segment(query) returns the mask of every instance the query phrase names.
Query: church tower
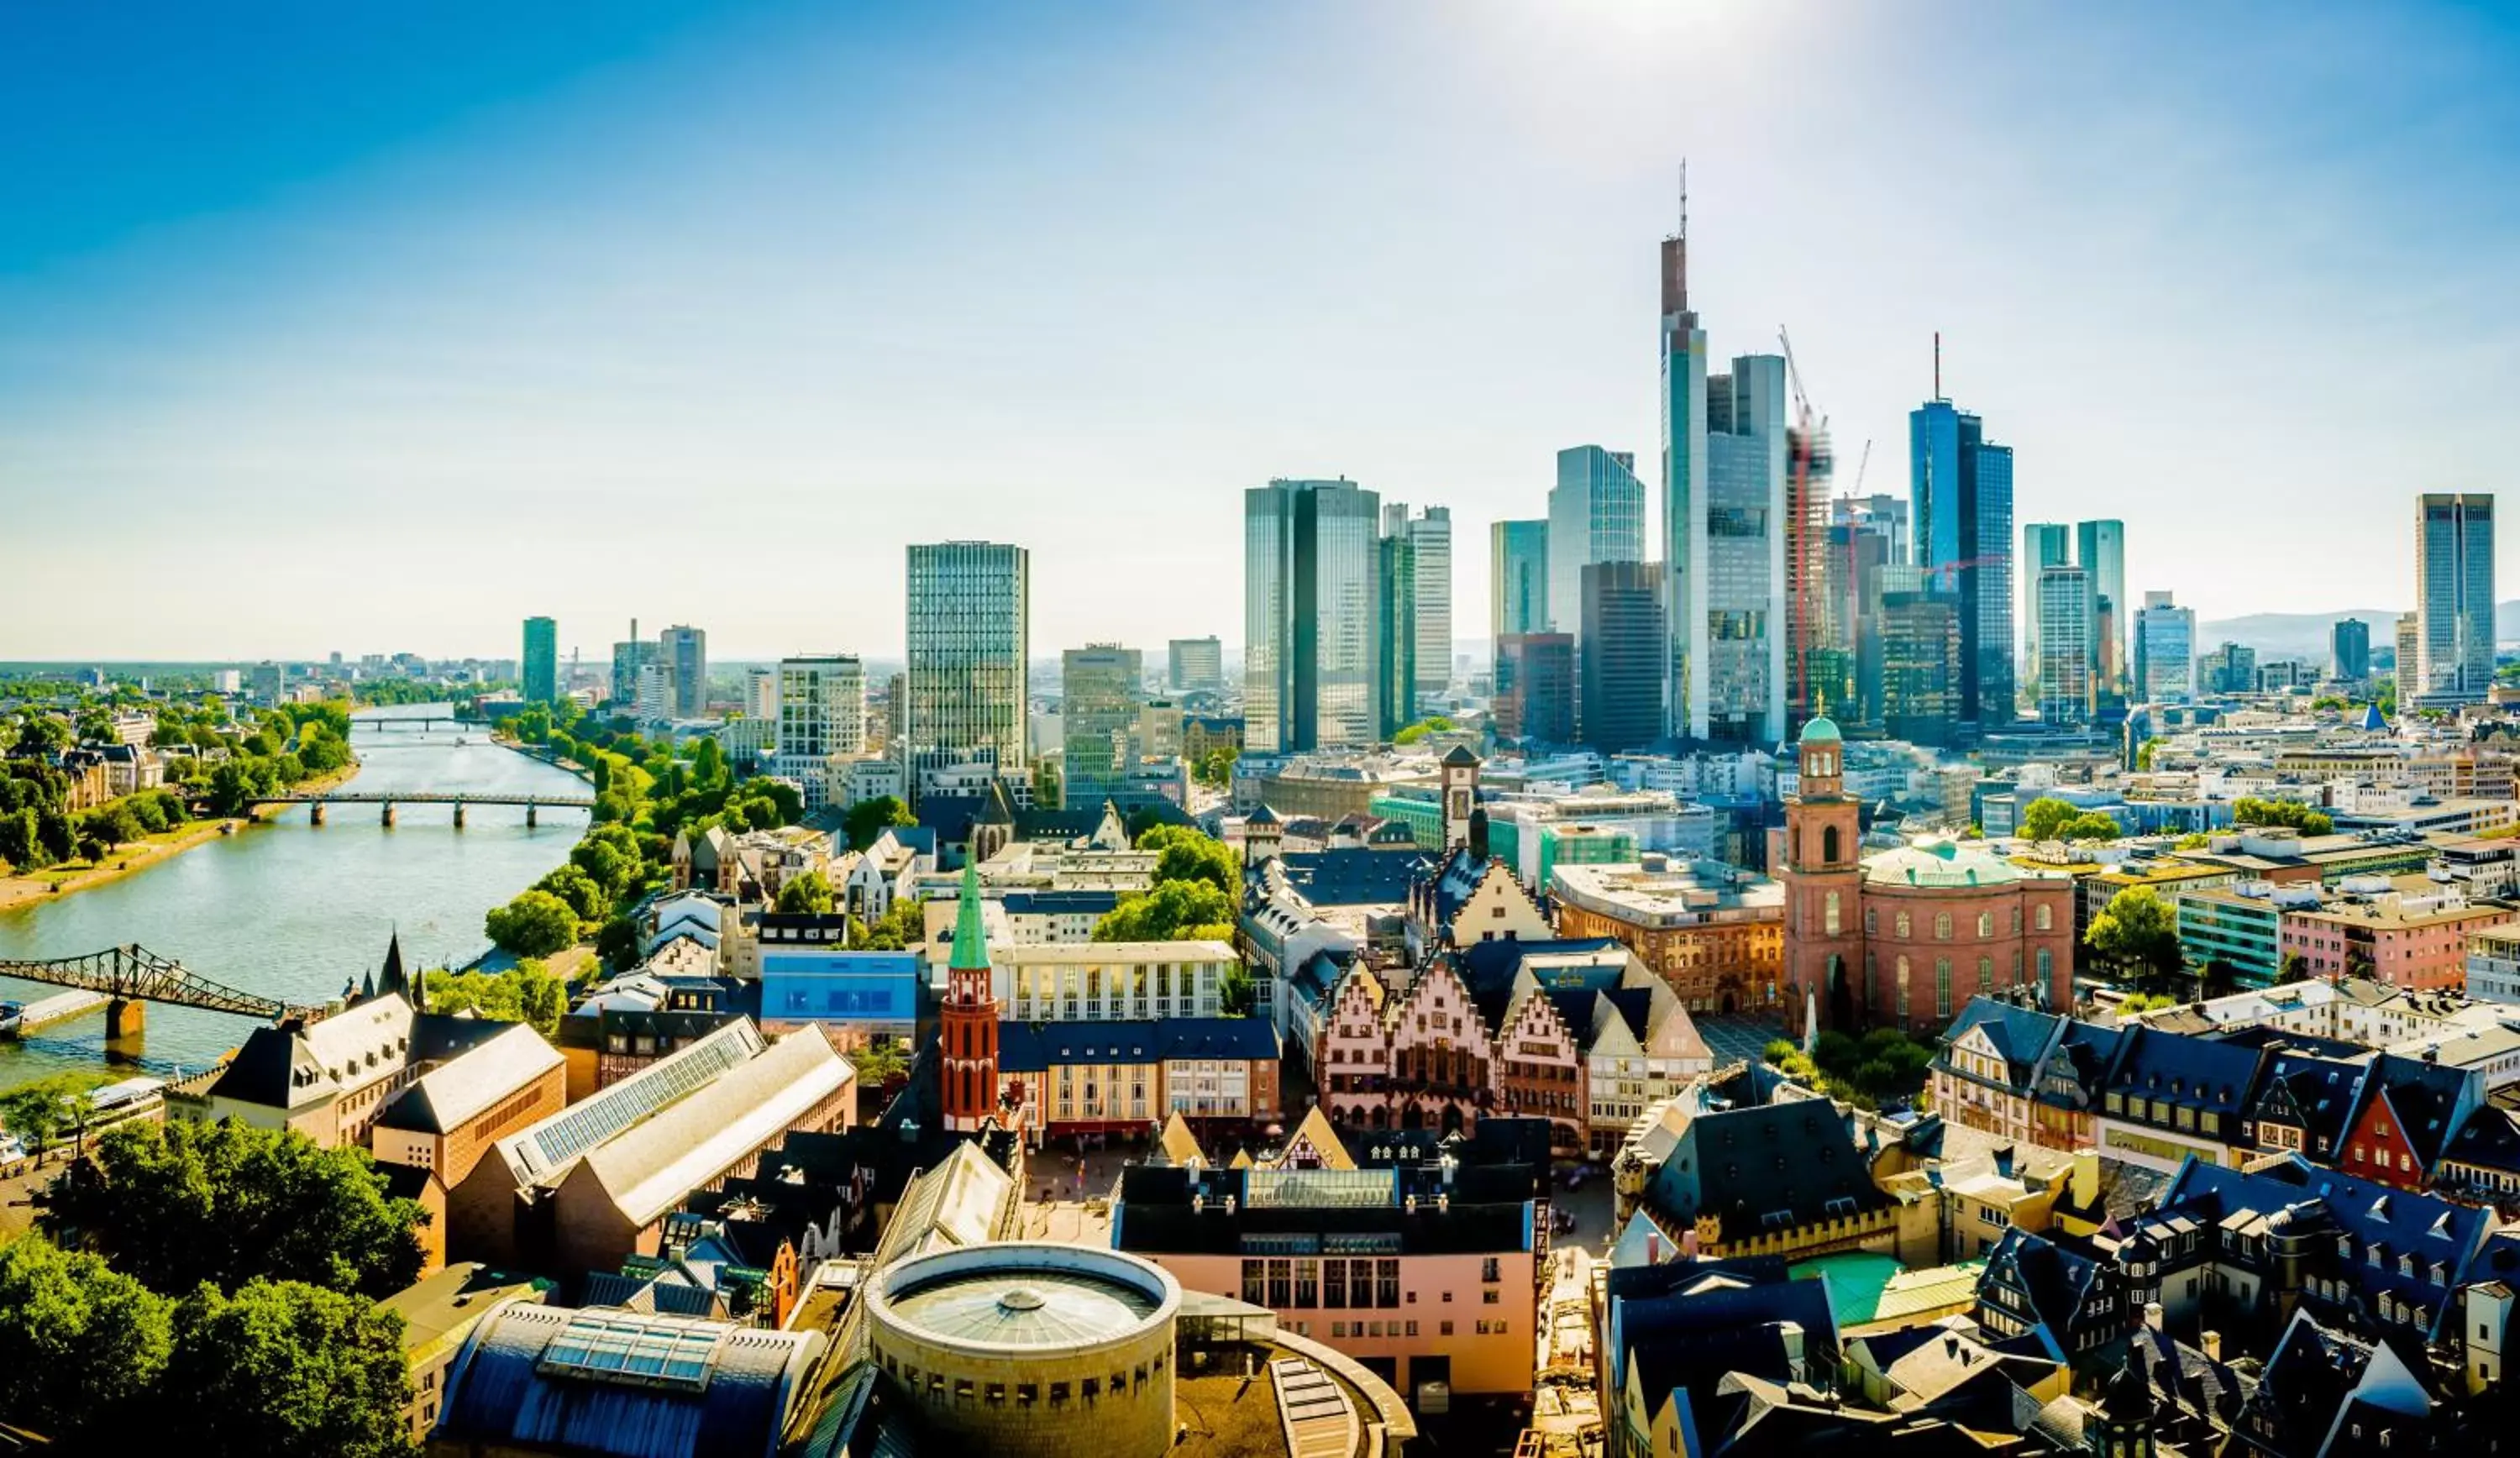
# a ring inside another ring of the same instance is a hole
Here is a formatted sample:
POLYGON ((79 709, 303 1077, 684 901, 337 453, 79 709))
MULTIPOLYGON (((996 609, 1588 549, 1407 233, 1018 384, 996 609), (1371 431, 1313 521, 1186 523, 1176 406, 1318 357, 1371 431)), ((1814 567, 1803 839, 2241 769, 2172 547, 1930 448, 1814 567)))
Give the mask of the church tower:
POLYGON ((1864 1019, 1860 806, 1843 791, 1843 739, 1834 722, 1823 716, 1811 720, 1798 740, 1799 792, 1786 801, 1780 879, 1786 889, 1783 994, 1788 1030, 1799 1039, 1808 1036, 1814 1014, 1822 1028, 1852 1028, 1864 1019))
POLYGON ((1469 827, 1475 804, 1480 758, 1463 745, 1456 744, 1440 761, 1440 780, 1443 845, 1440 849, 1446 852, 1469 844, 1469 827))
POLYGON ((998 1068, 999 1007, 993 994, 993 974, 983 928, 982 903, 976 858, 966 862, 940 1022, 942 1101, 946 1129, 960 1131, 977 1131, 988 1123, 999 1105, 998 1068))

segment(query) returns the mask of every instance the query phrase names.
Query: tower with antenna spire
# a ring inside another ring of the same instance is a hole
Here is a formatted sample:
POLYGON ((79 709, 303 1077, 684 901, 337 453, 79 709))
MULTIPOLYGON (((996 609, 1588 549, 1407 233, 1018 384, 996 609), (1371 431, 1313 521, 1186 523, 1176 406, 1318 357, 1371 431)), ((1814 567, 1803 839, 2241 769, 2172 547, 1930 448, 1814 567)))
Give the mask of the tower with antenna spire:
POLYGON ((976 861, 966 861, 940 1020, 941 1100, 946 1129, 976 1132, 991 1123, 1000 1102, 998 1074, 999 1005, 993 994, 993 973, 986 941, 976 861))

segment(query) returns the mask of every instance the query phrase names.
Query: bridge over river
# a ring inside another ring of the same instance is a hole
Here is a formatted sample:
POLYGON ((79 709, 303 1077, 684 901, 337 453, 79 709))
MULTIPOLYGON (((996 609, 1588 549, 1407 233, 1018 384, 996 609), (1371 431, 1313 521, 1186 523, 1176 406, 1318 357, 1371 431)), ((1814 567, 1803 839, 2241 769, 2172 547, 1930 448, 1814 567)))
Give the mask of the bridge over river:
POLYGON ((0 959, 0 976, 98 994, 106 995, 109 1038, 128 1038, 142 1031, 144 1003, 155 1002, 276 1021, 291 1010, 285 1002, 232 989, 199 976, 181 963, 154 953, 135 944, 73 956, 43 959, 0 959))
POLYGON ((447 805, 453 807, 453 824, 460 829, 465 825, 467 806, 521 806, 526 810, 525 824, 530 828, 538 823, 538 812, 544 808, 592 811, 596 800, 588 795, 409 791, 405 792, 330 791, 314 793, 285 793, 255 797, 247 803, 249 808, 303 805, 310 807, 310 823, 323 825, 327 807, 335 805, 373 805, 381 807, 381 824, 390 826, 396 823, 396 807, 406 805, 447 805))

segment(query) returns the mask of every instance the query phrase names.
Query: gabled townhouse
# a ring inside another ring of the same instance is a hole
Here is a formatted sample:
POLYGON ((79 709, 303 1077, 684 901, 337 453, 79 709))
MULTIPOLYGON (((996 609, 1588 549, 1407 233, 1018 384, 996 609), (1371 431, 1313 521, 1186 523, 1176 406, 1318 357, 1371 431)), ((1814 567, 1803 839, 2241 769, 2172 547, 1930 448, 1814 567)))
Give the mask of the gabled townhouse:
MULTIPOLYGON (((1614 1154, 1632 1127, 1649 1106, 1676 1093, 1688 1080, 1713 1071, 1713 1052, 1696 1031, 1678 995, 1652 972, 1634 966, 1623 973, 1618 987, 1591 991, 1592 1010, 1586 1044, 1589 1146, 1597 1157, 1614 1154)), ((1558 994, 1562 1012, 1567 1006, 1563 994, 1558 994)))
POLYGON ((1783 1259, 1759 1258, 1742 1259, 1687 1259, 1610 1270, 1598 1289, 1597 1321, 1602 1337, 1597 1376, 1607 1458, 1660 1458, 1698 1452, 1698 1412, 1714 1410, 1726 1380, 1745 1374, 1790 1383, 1830 1382, 1842 1363, 1841 1340, 1824 1281, 1788 1279, 1783 1259))
MULTIPOLYGON (((1614 1164, 1613 1177, 1678 1253, 1717 1257, 1777 1255, 1798 1259, 1849 1251, 1895 1252, 1900 1242, 1900 1205, 1872 1179, 1873 1149, 1860 1138, 1856 1120, 1825 1098, 1804 1097, 1739 1107, 1666 1108, 1676 1117, 1669 1140, 1632 1139, 1614 1164)), ((1703 1091, 1680 1095, 1674 1106, 1704 1099, 1703 1091)))
POLYGON ((2384 1053, 2374 1059, 2364 1097, 2345 1137, 2335 1166, 2346 1172, 2404 1190, 2428 1189, 2435 1164, 2467 1112, 2480 1100, 2476 1078, 2456 1070, 2384 1053))
POLYGON ((2435 1171, 2432 1188, 2439 1194, 2489 1206, 2507 1215, 2520 1209, 2520 1115, 2501 1105, 2490 1102, 2473 1108, 2444 1150, 2435 1171))
POLYGON ((2225 1165, 2238 1166, 2250 1147, 2246 1117, 2268 1052, 2263 1048, 2139 1028, 2129 1032, 2106 1081, 2096 1136, 2104 1157, 2163 1172, 2175 1171, 2190 1156, 2225 1165))
POLYGON ((2335 1164, 2360 1105, 2370 1069, 2369 1058, 2355 1059, 2280 1046, 2273 1050, 2253 1106, 2248 1112, 2248 1137, 2260 1152, 2298 1153, 2319 1164, 2335 1164))
POLYGON ((1495 1107, 1505 1114, 1544 1119, 1551 1124, 1553 1147, 1571 1155, 1589 1148, 1589 1096, 1585 1085, 1589 1066, 1580 1053, 1579 1030, 1569 1025, 1530 968, 1517 972, 1508 1003, 1495 1015, 1494 1063, 1495 1107))
POLYGON ((2132 1330, 2141 1307, 2131 1307, 2120 1273, 2106 1259, 2071 1241, 2018 1229, 2009 1232, 1988 1255, 1981 1276, 1974 1315, 1983 1329, 2002 1338, 2021 1337, 2044 1328, 2056 1348, 2078 1365, 2092 1363, 2115 1348, 2132 1330))
POLYGON ((2358 1339, 2318 1320, 2305 1309, 2295 1313, 2276 1342, 2231 1429, 2230 1458, 2344 1458, 2392 1453, 2418 1454, 2445 1450, 2452 1436, 2452 1417, 2422 1377, 2388 1342, 2358 1339))
POLYGON ((1410 885, 1407 902, 1407 938, 1411 960, 1419 961, 1437 952, 1471 944, 1520 940, 1548 940, 1555 935, 1545 906, 1518 881, 1502 860, 1479 860, 1464 846, 1455 848, 1430 874, 1422 875, 1410 885))
POLYGON ((2104 1107, 2105 1083, 2128 1035, 2119 1029, 2070 1019, 2039 1071, 2034 1097, 2034 1141, 2050 1147, 2069 1149, 2095 1148, 2099 1141, 2099 1116, 2104 1107))
POLYGON ((1976 997, 1965 1006, 1945 1033, 1928 1080, 1933 1106, 1944 1118, 1964 1127, 2027 1142, 2041 1142, 2036 1099, 2040 1074, 2071 1019, 1990 997, 1976 997))

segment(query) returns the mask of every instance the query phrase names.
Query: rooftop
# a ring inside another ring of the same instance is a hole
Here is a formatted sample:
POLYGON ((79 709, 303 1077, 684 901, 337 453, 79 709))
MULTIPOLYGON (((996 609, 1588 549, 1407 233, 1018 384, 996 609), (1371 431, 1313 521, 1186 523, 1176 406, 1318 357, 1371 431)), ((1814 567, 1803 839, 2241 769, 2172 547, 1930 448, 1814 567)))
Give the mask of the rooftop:
POLYGON ((880 1272, 869 1296, 879 1319, 926 1341, 952 1347, 1003 1352, 1028 1348, 1060 1349, 1095 1346, 1172 1318, 1182 1300, 1179 1284, 1154 1264, 1117 1253, 1050 1244, 995 1244, 944 1251, 906 1259, 880 1272))

